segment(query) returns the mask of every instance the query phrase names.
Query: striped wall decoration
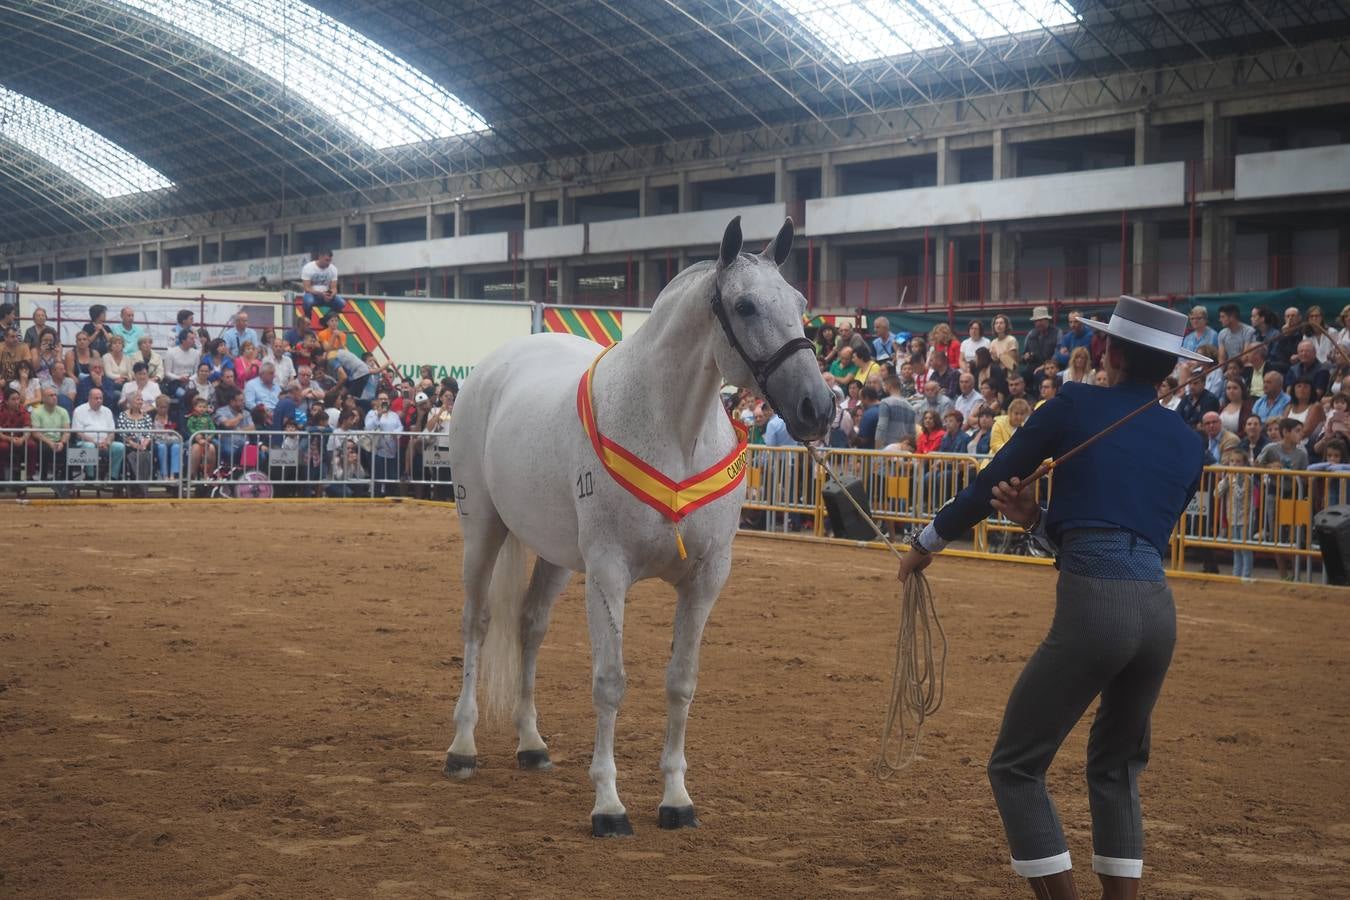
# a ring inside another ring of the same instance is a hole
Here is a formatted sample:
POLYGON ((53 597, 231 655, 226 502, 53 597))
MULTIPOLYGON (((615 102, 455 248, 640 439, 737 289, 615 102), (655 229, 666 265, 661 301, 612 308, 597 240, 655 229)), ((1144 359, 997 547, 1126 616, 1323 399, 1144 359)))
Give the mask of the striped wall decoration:
MULTIPOLYGON (((347 305, 340 314, 340 325, 347 334, 347 350, 359 356, 366 352, 374 352, 385 335, 386 311, 385 301, 362 298, 346 297, 347 305)), ((310 318, 310 323, 317 331, 321 326, 320 307, 316 307, 310 318)), ((295 309, 297 315, 303 315, 303 302, 297 298, 295 309)))
POLYGON ((612 345, 622 338, 622 313, 618 311, 581 309, 549 306, 545 309, 543 319, 545 332, 570 333, 591 340, 605 347, 612 345))

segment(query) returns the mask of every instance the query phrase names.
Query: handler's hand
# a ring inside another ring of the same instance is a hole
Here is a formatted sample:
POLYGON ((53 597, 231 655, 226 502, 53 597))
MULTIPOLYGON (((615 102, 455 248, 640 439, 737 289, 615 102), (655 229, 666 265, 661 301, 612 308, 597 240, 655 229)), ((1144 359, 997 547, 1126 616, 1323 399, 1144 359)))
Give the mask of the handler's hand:
POLYGON ((1039 513, 1039 506, 1032 492, 1024 491, 1020 479, 1015 477, 1008 481, 1000 482, 992 489, 991 506, 1011 521, 1024 527, 1033 523, 1039 513))
POLYGON ((897 578, 903 585, 911 574, 922 571, 931 563, 933 558, 931 554, 924 554, 911 548, 901 559, 897 578))

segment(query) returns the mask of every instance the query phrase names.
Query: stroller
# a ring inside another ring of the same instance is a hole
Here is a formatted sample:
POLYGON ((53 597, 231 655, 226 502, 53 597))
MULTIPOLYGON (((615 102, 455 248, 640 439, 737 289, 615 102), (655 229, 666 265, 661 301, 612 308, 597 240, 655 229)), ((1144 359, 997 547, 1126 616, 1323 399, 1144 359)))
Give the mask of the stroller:
POLYGON ((247 470, 241 466, 223 464, 217 466, 210 474, 210 484, 208 496, 212 498, 264 499, 273 497, 273 489, 269 480, 262 472, 255 470, 247 470))

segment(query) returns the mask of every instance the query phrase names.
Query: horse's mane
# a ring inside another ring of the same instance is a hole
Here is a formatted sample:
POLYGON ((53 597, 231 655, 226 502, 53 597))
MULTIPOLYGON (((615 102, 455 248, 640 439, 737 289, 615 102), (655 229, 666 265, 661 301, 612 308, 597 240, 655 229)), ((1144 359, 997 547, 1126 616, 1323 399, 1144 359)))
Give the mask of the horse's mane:
MULTIPOLYGON (((708 272, 716 267, 717 263, 716 259, 697 261, 678 273, 667 284, 658 295, 657 301, 667 290, 680 285, 686 280, 708 272)), ((739 258, 747 262, 754 262, 762 258, 757 254, 744 251, 739 253, 739 258)))

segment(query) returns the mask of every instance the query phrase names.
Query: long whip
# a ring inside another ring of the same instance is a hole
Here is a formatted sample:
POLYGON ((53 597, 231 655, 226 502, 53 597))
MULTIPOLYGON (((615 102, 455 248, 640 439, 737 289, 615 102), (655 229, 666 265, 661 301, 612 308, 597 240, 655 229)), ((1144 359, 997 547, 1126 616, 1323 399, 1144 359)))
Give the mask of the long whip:
MULTIPOLYGON (((915 572, 907 579, 902 590, 901 612, 889 698, 874 774, 881 780, 889 779, 916 759, 920 734, 924 721, 939 710, 942 700, 948 642, 938 615, 931 586, 922 572, 915 572)), ((872 517, 849 492, 822 452, 803 443, 809 455, 841 489, 842 493, 895 557, 903 560, 903 555, 872 517)))

